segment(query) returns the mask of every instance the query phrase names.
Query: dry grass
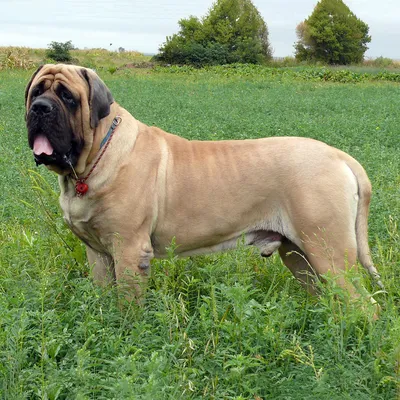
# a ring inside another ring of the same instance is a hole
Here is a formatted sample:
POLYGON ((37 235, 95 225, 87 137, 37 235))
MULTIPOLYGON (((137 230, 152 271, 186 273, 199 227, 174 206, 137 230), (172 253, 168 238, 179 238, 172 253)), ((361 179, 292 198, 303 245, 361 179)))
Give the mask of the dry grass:
MULTIPOLYGON (((130 68, 148 66, 151 56, 145 56, 139 52, 135 51, 130 51, 118 52, 99 48, 97 49, 82 49, 72 50, 71 54, 73 58, 73 63, 93 68, 108 68, 110 71, 125 67, 130 68)), ((33 49, 25 47, 0 47, 0 70, 9 69, 30 69, 40 64, 53 61, 46 57, 46 49, 33 49)))
POLYGON ((24 47, 8 47, 0 47, 0 70, 5 69, 29 69, 33 67, 34 63, 30 55, 31 49, 24 47))

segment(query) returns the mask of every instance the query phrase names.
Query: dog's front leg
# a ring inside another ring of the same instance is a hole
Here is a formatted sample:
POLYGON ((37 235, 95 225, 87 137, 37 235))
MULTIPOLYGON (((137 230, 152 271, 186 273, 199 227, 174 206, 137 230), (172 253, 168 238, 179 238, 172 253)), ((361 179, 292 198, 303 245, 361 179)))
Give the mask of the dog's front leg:
POLYGON ((128 301, 136 300, 139 304, 142 299, 147 283, 148 278, 150 274, 150 262, 154 255, 150 239, 147 233, 142 235, 136 234, 133 238, 128 239, 120 237, 116 238, 114 245, 114 260, 115 276, 118 287, 123 293, 128 301))
POLYGON ((88 246, 86 248, 87 256, 94 282, 98 284, 103 286, 115 280, 115 275, 113 262, 112 257, 104 253, 101 253, 95 250, 88 246))

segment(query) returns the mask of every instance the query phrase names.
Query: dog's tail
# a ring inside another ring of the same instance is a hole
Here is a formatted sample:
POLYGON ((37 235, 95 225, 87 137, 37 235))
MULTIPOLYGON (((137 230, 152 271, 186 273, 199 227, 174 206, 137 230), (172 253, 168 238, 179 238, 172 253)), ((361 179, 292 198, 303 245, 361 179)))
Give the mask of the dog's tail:
POLYGON ((384 289, 383 283, 381 282, 379 273, 374 265, 370 254, 370 250, 368 242, 368 219, 370 200, 371 200, 372 188, 371 184, 366 172, 359 162, 344 152, 341 152, 341 157, 343 160, 351 170, 356 178, 358 186, 358 194, 359 198, 357 210, 355 226, 357 246, 357 253, 359 261, 362 265, 376 281, 377 285, 382 289, 384 289))

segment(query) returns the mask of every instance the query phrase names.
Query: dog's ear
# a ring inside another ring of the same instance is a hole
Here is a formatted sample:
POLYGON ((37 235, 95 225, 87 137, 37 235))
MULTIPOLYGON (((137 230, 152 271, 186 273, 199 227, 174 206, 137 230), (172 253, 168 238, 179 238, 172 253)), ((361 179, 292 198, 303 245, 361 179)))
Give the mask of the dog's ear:
POLYGON ((43 67, 43 65, 42 65, 38 67, 38 68, 34 73, 31 78, 25 90, 25 106, 27 105, 28 95, 30 88, 34 79, 39 72, 43 67))
POLYGON ((82 68, 81 72, 83 76, 86 80, 88 84, 89 88, 89 96, 90 118, 90 123, 92 130, 98 126, 100 120, 110 114, 110 106, 114 101, 112 94, 102 80, 93 72, 87 69, 82 68))

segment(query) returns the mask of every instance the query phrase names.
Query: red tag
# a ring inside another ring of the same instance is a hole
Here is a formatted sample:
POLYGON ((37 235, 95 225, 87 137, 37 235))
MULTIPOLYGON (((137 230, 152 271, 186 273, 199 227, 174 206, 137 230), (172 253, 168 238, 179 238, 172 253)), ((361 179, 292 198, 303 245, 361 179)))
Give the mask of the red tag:
POLYGON ((75 187, 76 193, 78 196, 82 196, 87 192, 89 187, 88 186, 85 182, 79 181, 78 180, 75 187))

